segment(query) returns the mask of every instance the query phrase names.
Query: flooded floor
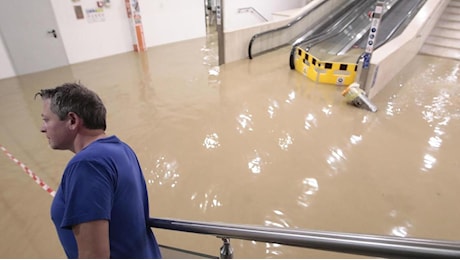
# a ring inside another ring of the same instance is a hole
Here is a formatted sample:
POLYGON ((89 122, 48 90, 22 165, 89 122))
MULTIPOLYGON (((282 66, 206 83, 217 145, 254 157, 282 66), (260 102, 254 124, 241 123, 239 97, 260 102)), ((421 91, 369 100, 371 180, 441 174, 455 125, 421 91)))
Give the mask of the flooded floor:
MULTIPOLYGON (((460 209, 458 202, 460 180, 458 155, 460 144, 460 61, 418 55, 372 100, 380 110, 375 113, 347 105, 341 95, 342 87, 317 84, 288 67, 289 49, 282 49, 248 60, 243 60, 218 67, 214 40, 208 38, 188 41, 151 48, 145 53, 128 53, 29 75, 0 80, 0 143, 10 154, 0 153, 0 229, 0 258, 65 258, 48 214, 52 197, 25 173, 26 167, 52 188, 57 188, 64 168, 72 153, 51 150, 39 130, 41 125, 41 101, 32 98, 38 90, 67 82, 80 81, 100 94, 108 109, 108 134, 115 134, 132 146, 138 154, 148 185, 152 217, 331 231, 456 240, 460 240, 460 209), (12 155, 25 165, 21 166, 12 161, 12 155)), ((265 243, 231 240, 236 258, 328 258, 357 257, 265 243)), ((221 240, 212 236, 196 235, 164 230, 154 230, 161 244, 218 256, 221 240)))

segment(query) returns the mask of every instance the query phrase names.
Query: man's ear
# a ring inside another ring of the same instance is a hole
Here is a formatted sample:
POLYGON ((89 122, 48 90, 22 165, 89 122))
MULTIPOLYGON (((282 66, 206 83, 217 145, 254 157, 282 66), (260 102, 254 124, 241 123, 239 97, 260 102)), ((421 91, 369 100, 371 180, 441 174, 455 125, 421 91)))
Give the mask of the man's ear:
POLYGON ((75 130, 80 123, 81 123, 81 119, 78 115, 73 112, 69 112, 68 115, 68 123, 69 127, 71 130, 75 130))

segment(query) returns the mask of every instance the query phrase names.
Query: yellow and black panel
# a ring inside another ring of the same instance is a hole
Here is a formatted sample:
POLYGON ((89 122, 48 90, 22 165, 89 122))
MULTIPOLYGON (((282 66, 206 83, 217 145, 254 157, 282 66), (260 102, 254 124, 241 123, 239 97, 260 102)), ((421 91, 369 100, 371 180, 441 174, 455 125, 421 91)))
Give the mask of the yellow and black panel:
POLYGON ((321 83, 331 84, 338 85, 348 85, 354 82, 356 74, 357 68, 357 64, 353 63, 345 63, 325 61, 320 61, 310 53, 298 47, 297 46, 295 64, 295 69, 312 80, 321 83))

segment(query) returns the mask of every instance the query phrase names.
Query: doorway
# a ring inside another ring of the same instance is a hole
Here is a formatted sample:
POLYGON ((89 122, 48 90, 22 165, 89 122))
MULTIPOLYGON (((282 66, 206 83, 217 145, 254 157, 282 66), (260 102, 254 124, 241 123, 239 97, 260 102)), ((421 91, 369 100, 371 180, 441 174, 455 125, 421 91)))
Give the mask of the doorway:
POLYGON ((50 0, 36 0, 32 1, 28 0, 0 0, 0 33, 2 37, 16 75, 22 75, 64 66, 69 64, 65 50, 50 0))

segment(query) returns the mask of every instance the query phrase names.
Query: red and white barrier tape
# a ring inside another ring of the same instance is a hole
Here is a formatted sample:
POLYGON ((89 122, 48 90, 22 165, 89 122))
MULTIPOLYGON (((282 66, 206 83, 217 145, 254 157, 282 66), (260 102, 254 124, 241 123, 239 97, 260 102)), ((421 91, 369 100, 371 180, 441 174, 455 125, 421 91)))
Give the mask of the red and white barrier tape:
POLYGON ((0 149, 13 161, 18 165, 39 185, 52 196, 54 197, 56 192, 45 183, 31 170, 25 165, 17 159, 10 153, 7 150, 4 146, 0 145, 0 149))

